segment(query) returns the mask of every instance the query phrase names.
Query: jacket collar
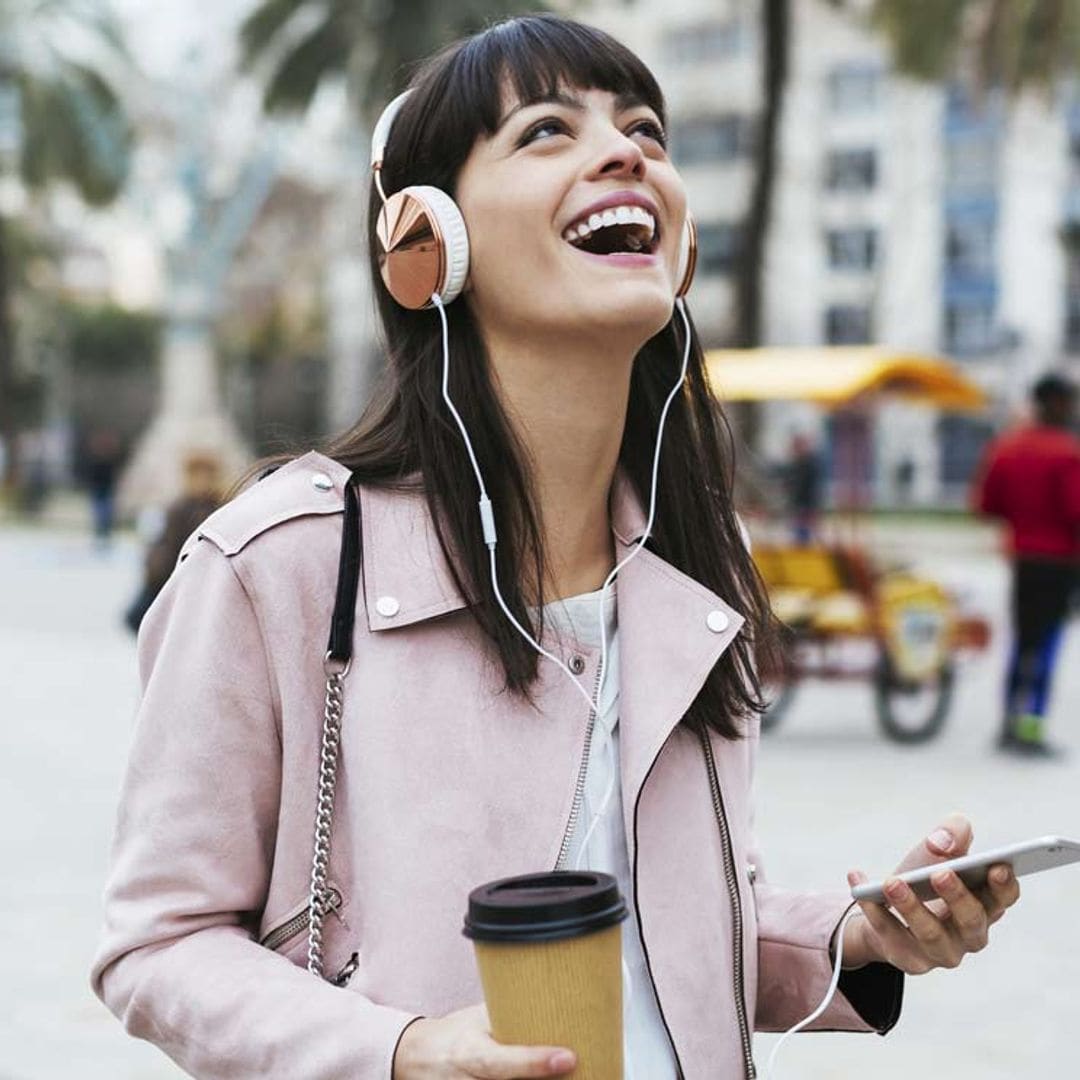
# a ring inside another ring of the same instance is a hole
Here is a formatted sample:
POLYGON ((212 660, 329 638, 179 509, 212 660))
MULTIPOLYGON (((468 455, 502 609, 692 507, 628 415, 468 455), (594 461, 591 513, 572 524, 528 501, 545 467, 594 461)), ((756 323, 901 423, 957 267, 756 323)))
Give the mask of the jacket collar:
MULTIPOLYGON (((622 733, 621 767, 625 792, 638 793, 668 736, 691 705, 712 668, 740 630, 744 618, 709 589, 645 548, 620 572, 618 582, 620 653, 620 722, 622 733)), ((390 630, 461 609, 466 605, 455 584, 420 489, 403 492, 361 486, 364 584, 368 624, 372 631, 390 630)), ((643 533, 646 517, 626 477, 618 474, 612 490, 612 521, 620 561, 643 533)), ((633 847, 633 796, 624 801, 628 837, 633 847)))
MULTIPOLYGON (((404 491, 360 486, 363 536, 363 573, 368 625, 374 631, 393 629, 464 608, 465 602, 458 589, 441 546, 421 487, 404 491)), ((623 547, 634 543, 642 535, 646 518, 627 478, 620 472, 614 482, 611 499, 613 533, 623 547)))

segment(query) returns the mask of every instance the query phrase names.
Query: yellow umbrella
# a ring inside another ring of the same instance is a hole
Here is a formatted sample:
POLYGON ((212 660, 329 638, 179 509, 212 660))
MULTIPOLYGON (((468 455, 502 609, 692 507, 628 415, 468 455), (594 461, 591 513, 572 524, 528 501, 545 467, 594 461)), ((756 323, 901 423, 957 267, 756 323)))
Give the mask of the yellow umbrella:
POLYGON ((707 370, 712 389, 722 401, 804 400, 830 407, 844 406, 871 394, 888 393, 951 410, 977 410, 987 404, 983 390, 945 359, 883 347, 834 346, 830 347, 772 347, 752 349, 711 350, 706 353, 707 370))

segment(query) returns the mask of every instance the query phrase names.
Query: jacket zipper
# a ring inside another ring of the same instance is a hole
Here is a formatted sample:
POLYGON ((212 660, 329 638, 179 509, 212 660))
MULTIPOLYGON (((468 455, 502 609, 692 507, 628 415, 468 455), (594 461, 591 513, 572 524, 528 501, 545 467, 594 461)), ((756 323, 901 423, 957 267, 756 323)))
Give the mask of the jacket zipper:
POLYGON ((698 731, 706 760, 714 811, 721 835, 725 877, 732 910, 733 922, 733 965, 735 1000, 744 1060, 744 1069, 746 1080, 753 1080, 757 1076, 753 1059, 752 1044, 745 1002, 743 944, 743 923, 741 898, 730 833, 710 739, 706 730, 702 728, 698 731))
MULTIPOLYGON (((556 862, 555 870, 564 870, 573 833, 576 826, 584 796, 587 771, 597 714, 596 709, 590 709, 572 804, 556 862)), ((592 700, 598 704, 597 698, 602 678, 603 667, 601 663, 598 667, 592 696, 592 700)))
MULTIPOLYGON (((268 932, 260 941, 260 945, 273 951, 277 950, 308 927, 310 918, 310 908, 306 906, 301 911, 284 923, 268 932)), ((342 894, 331 885, 328 889, 328 910, 336 911, 342 906, 342 894)))

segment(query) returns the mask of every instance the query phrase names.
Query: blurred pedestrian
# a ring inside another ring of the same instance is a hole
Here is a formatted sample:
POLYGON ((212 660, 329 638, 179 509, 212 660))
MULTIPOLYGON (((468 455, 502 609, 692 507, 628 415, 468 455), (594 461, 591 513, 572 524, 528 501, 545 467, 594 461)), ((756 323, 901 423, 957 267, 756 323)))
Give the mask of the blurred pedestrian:
POLYGON ((1069 380, 1051 373, 1033 385, 1034 421, 1001 436, 988 447, 974 493, 975 509, 1001 519, 1008 525, 1012 575, 1011 614, 1013 641, 1005 687, 1003 723, 998 745, 1001 750, 1029 756, 1053 756, 1058 752, 1045 742, 1044 729, 1052 676, 1080 560, 1080 441, 1070 429, 1076 417, 1077 388, 1069 380))
POLYGON ((149 546, 144 559, 143 580, 138 593, 125 614, 125 624, 136 634, 144 616, 173 570, 184 542, 220 504, 222 491, 220 462, 212 453, 197 451, 188 454, 183 463, 183 492, 167 509, 158 534, 149 546))
POLYGON ((810 438, 804 434, 796 434, 791 440, 789 457, 782 470, 782 477, 785 493, 787 509, 791 517, 794 542, 801 546, 808 545, 814 538, 821 506, 822 472, 820 457, 810 438))
POLYGON ((99 429, 92 432, 88 441, 82 471, 91 503, 93 536, 98 547, 105 550, 109 545, 115 519, 115 490, 122 459, 122 451, 119 437, 111 429, 99 429))

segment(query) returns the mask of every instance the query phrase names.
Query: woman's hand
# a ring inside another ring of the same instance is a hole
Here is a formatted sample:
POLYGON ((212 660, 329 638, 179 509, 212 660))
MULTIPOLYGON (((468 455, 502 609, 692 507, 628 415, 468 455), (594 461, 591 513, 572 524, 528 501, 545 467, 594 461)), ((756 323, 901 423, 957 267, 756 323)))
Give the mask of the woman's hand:
POLYGON ((413 1022, 402 1034, 394 1059, 392 1080, 468 1080, 475 1077, 484 1080, 517 1080, 527 1078, 561 1076, 571 1072, 576 1065, 576 1057, 570 1050, 556 1047, 529 1047, 502 1045, 492 1040, 486 1007, 479 1005, 458 1011, 438 1019, 421 1019, 413 1022))
MULTIPOLYGON (((909 974, 922 974, 939 967, 955 968, 967 953, 978 952, 988 943, 988 930, 1019 897, 1019 885, 1010 868, 1003 863, 990 868, 987 886, 973 894, 951 870, 931 877, 931 884, 940 899, 923 903, 906 884, 891 876, 883 885, 892 910, 870 901, 859 902, 864 918, 854 918, 845 926, 843 968, 856 968, 873 961, 884 961, 909 974)), ((895 873, 959 857, 968 852, 973 836, 970 822, 961 815, 951 815, 903 859, 895 873)), ((869 879, 859 870, 848 873, 848 881, 853 886, 869 879)))

